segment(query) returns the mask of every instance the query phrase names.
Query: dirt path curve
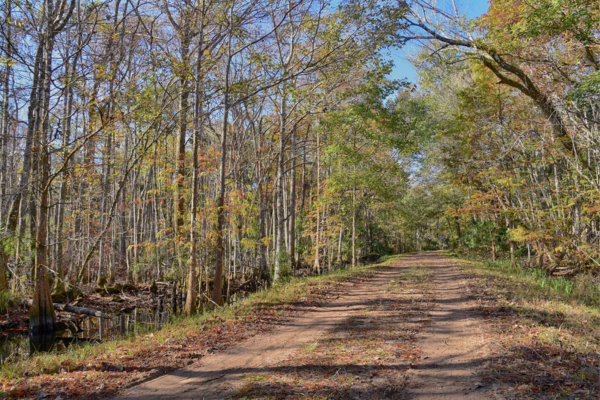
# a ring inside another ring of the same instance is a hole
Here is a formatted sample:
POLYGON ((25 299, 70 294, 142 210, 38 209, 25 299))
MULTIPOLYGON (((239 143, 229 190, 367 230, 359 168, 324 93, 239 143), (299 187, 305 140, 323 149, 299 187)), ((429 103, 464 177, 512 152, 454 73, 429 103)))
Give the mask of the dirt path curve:
POLYGON ((490 391, 480 387, 475 376, 485 359, 486 355, 480 324, 467 297, 466 287, 461 280, 461 274, 442 254, 430 252, 404 258, 391 267, 379 271, 370 278, 359 284, 346 283, 345 289, 331 303, 309 308, 303 314, 286 322, 269 333, 260 334, 222 352, 208 356, 185 368, 125 390, 117 399, 203 399, 230 398, 244 384, 243 377, 267 371, 282 362, 294 352, 340 325, 351 317, 378 301, 403 271, 415 266, 432 268, 434 282, 431 288, 437 300, 437 304, 431 315, 433 324, 425 330, 423 339, 416 344, 422 348, 422 360, 407 372, 412 374, 410 385, 401 397, 424 399, 493 398, 490 391))
POLYGON ((465 275, 453 265, 451 260, 435 253, 425 253, 417 256, 425 256, 426 263, 432 271, 431 290, 435 298, 435 307, 430 313, 430 324, 418 335, 422 361, 409 371, 411 378, 410 399, 468 399, 501 398, 478 379, 478 373, 485 365, 489 356, 489 351, 486 346, 483 321, 475 310, 476 302, 468 297, 468 288, 465 275))

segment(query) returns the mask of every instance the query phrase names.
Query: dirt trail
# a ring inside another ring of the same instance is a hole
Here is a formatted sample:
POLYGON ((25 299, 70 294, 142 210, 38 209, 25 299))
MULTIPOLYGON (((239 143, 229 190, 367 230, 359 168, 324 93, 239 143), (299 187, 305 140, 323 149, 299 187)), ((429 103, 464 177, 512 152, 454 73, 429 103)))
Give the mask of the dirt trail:
POLYGON ((430 313, 430 324, 419 334, 419 346, 421 350, 421 361, 411 371, 411 387, 410 391, 412 399, 468 399, 501 398, 478 379, 478 371, 483 368, 489 357, 483 330, 484 326, 481 318, 475 311, 476 302, 468 298, 468 288, 465 280, 466 276, 446 258, 426 252, 426 264, 432 271, 431 289, 435 297, 435 307, 430 313))
MULTIPOLYGON (((247 382, 243 379, 261 373, 267 373, 276 367, 280 368, 293 353, 301 351, 304 345, 315 341, 324 334, 334 331, 364 310, 390 296, 390 285, 411 267, 431 268, 433 280, 429 290, 436 297, 436 306, 430 314, 432 323, 419 336, 416 345, 421 348, 421 360, 406 367, 411 383, 400 392, 390 392, 390 398, 445 399, 462 398, 494 398, 492 393, 477 380, 477 373, 487 356, 481 328, 482 323, 473 310, 460 271, 451 265, 450 261, 439 253, 428 252, 404 258, 393 266, 379 271, 370 278, 359 284, 347 284, 337 298, 326 304, 308 308, 301 315, 286 322, 269 333, 263 333, 219 353, 208 356, 185 368, 125 390, 117 399, 211 399, 232 397, 247 382)), ((378 385, 374 380, 368 384, 378 385)), ((408 292, 404 297, 414 295, 408 292)))

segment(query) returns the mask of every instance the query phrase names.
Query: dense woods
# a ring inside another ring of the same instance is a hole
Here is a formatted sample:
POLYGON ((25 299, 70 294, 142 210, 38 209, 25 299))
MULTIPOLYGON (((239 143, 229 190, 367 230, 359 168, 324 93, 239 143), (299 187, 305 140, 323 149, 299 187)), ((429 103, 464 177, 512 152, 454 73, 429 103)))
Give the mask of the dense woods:
MULTIPOLYGON (((508 256, 514 264, 519 257, 526 264, 541 268, 548 272, 573 275, 583 271, 597 271, 600 252, 598 220, 599 168, 598 160, 599 106, 598 102, 600 49, 599 35, 600 5, 595 1, 540 1, 533 2, 511 1, 491 1, 488 12, 475 21, 467 21, 453 8, 448 11, 436 10, 425 2, 416 2, 407 18, 408 30, 406 37, 420 39, 424 45, 414 59, 420 74, 421 91, 409 101, 420 107, 421 128, 431 131, 429 142, 423 149, 426 161, 421 172, 425 178, 418 187, 427 192, 427 196, 417 195, 417 203, 426 198, 429 209, 436 211, 428 224, 435 224, 440 217, 447 221, 441 226, 457 247, 486 254, 491 259, 508 256)), ((430 239, 439 245, 440 241, 433 235, 430 239)))
POLYGON ((598 0, 495 0, 459 3, 454 0, 2 0, 0 8, 0 397, 17 398, 235 398, 598 398, 600 391, 600 4, 598 0), (410 81, 394 62, 402 51, 419 76, 410 81))
POLYGON ((161 1, 7 0, 1 4, 0 54, 0 290, 5 301, 16 295, 32 297, 31 331, 54 326, 52 298, 66 300, 85 288, 169 281, 186 290, 185 312, 230 301, 232 282, 276 282, 304 270, 315 274, 395 252, 450 248, 524 261, 553 273, 571 274, 596 270, 600 264, 600 166, 599 162, 600 6, 596 0, 491 1, 487 14, 470 21, 452 3, 438 7, 427 1, 392 2, 348 1, 334 5, 318 0, 270 1, 161 1), (387 79, 392 67, 386 52, 409 42, 421 43, 412 60, 420 74, 418 86, 387 79))
POLYGON ((204 304, 221 304, 230 297, 230 281, 264 280, 277 281, 304 267, 319 273, 342 263, 355 265, 362 257, 396 250, 397 234, 381 225, 381 210, 399 194, 404 178, 397 162, 401 149, 394 111, 383 102, 398 85, 385 79, 390 66, 380 53, 400 24, 400 10, 389 5, 348 2, 335 8, 321 1, 165 2, 48 0, 30 3, 10 0, 2 4, 2 98, 0 204, 2 243, 0 247, 0 291, 34 296, 31 317, 32 332, 54 326, 51 293, 57 298, 67 299, 84 287, 169 280, 185 287, 187 314, 204 304))

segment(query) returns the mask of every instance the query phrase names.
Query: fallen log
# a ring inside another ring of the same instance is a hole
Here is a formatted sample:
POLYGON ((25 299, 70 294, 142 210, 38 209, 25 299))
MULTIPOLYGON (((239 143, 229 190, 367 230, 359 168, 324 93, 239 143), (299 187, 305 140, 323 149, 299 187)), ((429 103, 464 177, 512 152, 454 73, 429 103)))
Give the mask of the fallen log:
MULTIPOLYGON (((111 318, 113 317, 99 310, 91 308, 85 307, 80 307, 67 304, 59 303, 53 303, 55 309, 66 312, 71 313, 93 316, 101 318, 111 318)), ((31 299, 27 299, 26 303, 31 306, 33 302, 31 299)))

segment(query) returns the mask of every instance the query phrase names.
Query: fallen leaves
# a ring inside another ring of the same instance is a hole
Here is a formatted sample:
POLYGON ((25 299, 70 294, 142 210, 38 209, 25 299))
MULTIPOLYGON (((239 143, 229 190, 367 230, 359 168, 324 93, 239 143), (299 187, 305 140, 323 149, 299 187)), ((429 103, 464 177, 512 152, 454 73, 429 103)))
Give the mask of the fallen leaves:
POLYGON ((322 303, 333 295, 342 281, 325 284, 316 281, 303 285, 294 302, 279 302, 258 303, 240 315, 234 313, 226 318, 216 314, 205 319, 202 325, 187 329, 184 334, 168 336, 168 332, 159 334, 151 333, 140 337, 126 345, 120 345, 106 353, 94 356, 84 356, 86 361, 74 362, 70 360, 59 363, 55 367, 41 371, 32 371, 29 377, 0 380, 1 396, 8 398, 36 398, 43 393, 53 398, 70 399, 107 397, 113 395, 121 388, 130 386, 157 377, 175 369, 181 368, 210 353, 221 351, 238 342, 254 335, 272 329, 278 323, 288 319, 308 304, 322 303))
POLYGON ((514 277, 491 274, 482 269, 472 269, 476 274, 469 282, 469 288, 478 301, 479 308, 490 328, 491 357, 486 373, 488 379, 496 382, 507 399, 518 399, 528 396, 557 399, 594 399, 600 397, 599 374, 600 370, 599 339, 597 333, 600 326, 598 312, 575 303, 563 303, 551 293, 545 294, 529 289, 526 283, 518 282, 514 277))
POLYGON ((424 325, 426 314, 433 306, 432 297, 426 294, 427 280, 407 279, 398 285, 395 281, 393 290, 385 289, 375 295, 378 301, 371 301, 367 307, 353 315, 324 338, 308 344, 274 368, 270 368, 267 374, 262 373, 259 379, 254 379, 254 374, 247 377, 245 386, 238 391, 237 396, 241 398, 294 398, 301 399, 350 398, 389 399, 404 397, 404 389, 408 382, 406 372, 411 366, 411 362, 420 358, 420 349, 415 345, 416 335, 424 325), (425 293, 414 302, 407 303, 401 292, 419 286, 425 293))

